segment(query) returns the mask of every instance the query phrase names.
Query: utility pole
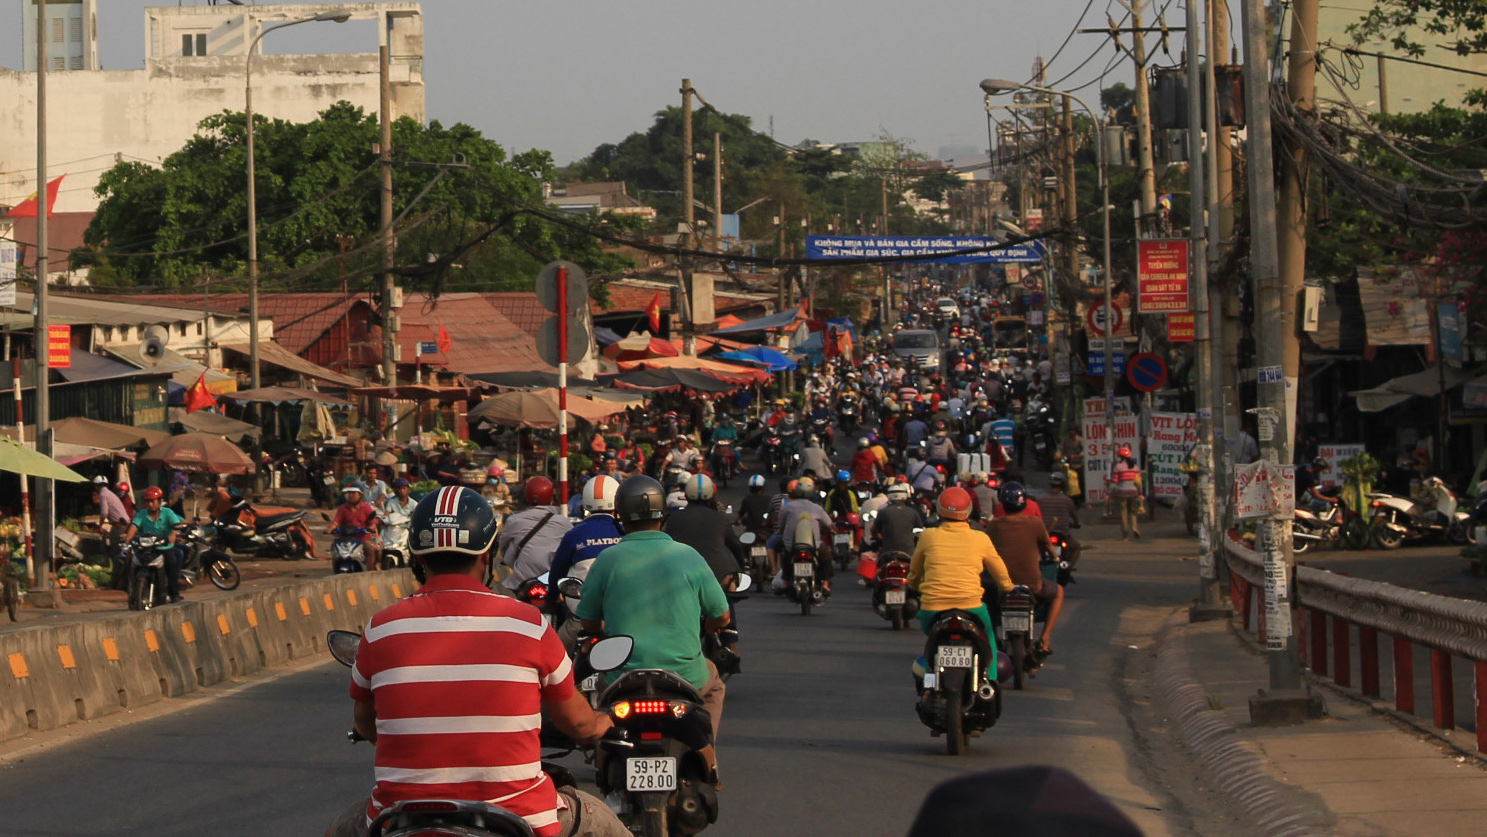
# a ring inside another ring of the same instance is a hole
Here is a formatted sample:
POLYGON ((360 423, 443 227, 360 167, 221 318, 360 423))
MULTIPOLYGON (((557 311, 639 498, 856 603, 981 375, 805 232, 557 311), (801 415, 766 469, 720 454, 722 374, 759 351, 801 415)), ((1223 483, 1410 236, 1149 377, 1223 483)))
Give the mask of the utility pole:
MULTIPOLYGON (((36 311, 33 329, 35 380, 34 385, 36 450, 47 457, 52 455, 49 407, 49 330, 48 307, 49 244, 48 233, 50 207, 47 184, 48 167, 46 143, 47 25, 45 0, 37 0, 37 206, 36 219, 37 241, 35 299, 36 311)), ((38 590, 50 590, 55 537, 54 483, 50 478, 38 477, 36 481, 36 532, 33 538, 35 555, 31 556, 34 566, 31 585, 38 590)), ((62 600, 60 594, 49 600, 56 606, 61 606, 62 600)), ((49 599, 38 595, 35 599, 38 604, 49 599)))
POLYGON ((1149 89, 1141 5, 1140 0, 1133 0, 1129 7, 1132 17, 1133 59, 1136 66, 1134 110, 1138 128, 1138 158, 1142 213, 1148 219, 1156 210, 1155 180, 1149 89))
MULTIPOLYGON (((1309 162, 1306 150, 1299 146, 1288 146, 1280 157, 1278 209, 1279 213, 1279 258, 1281 285, 1281 324, 1284 329, 1283 375, 1290 391, 1299 394, 1296 388, 1300 377, 1300 341, 1298 309, 1305 278, 1307 218, 1306 196, 1309 162)), ((1298 113, 1307 114, 1315 111, 1316 43, 1319 0, 1294 0, 1288 56, 1287 93, 1298 113)), ((1294 461, 1290 448, 1295 438, 1294 415, 1287 415, 1284 465, 1294 461)), ((1287 404, 1293 414, 1294 397, 1287 404)))
MULTIPOLYGON (((395 386, 397 382, 396 364, 398 319, 393 306, 396 290, 393 271, 395 264, 396 246, 393 227, 392 126, 391 112, 392 102, 388 44, 379 47, 380 83, 380 132, 379 153, 380 175, 380 223, 382 240, 381 267, 383 381, 385 386, 395 386)), ((378 422, 385 427, 384 434, 392 434, 392 422, 383 420, 378 422)))
MULTIPOLYGON (((1275 465, 1290 461, 1285 386, 1281 373, 1287 336, 1278 257, 1276 198, 1270 105, 1271 88, 1265 7, 1261 0, 1243 0, 1247 133, 1247 170, 1251 247, 1251 267, 1256 287, 1258 427, 1262 459, 1275 465)), ((1256 547, 1263 551, 1265 574, 1265 612, 1269 689, 1250 698, 1251 721, 1257 724, 1294 723, 1308 716, 1307 696, 1302 690, 1290 595, 1294 565, 1288 519, 1262 518, 1256 547)))
MULTIPOLYGON (((692 249, 695 233, 694 188, 694 172, 695 154, 693 146, 692 109, 691 103, 692 87, 689 79, 683 78, 682 83, 682 122, 683 228, 679 237, 679 246, 682 251, 692 249)), ((694 326, 691 307, 692 273, 690 259, 684 252, 679 256, 680 276, 679 306, 683 327, 683 354, 690 356, 696 355, 694 326)))
MULTIPOLYGON (((1077 226, 1078 220, 1075 155, 1076 147, 1074 135, 1070 96, 1064 95, 1062 99, 1062 117, 1063 165, 1062 188, 1063 226, 1068 231, 1064 251, 1066 275, 1072 280, 1077 280, 1079 267, 1077 226)), ((1045 311, 1054 311, 1053 297, 1057 287, 1050 285, 1045 311)), ((1052 331, 1050 323, 1044 326, 1051 335, 1052 331)), ((1097 134, 1096 141, 1102 141, 1096 125, 1097 134)), ((1050 341, 1050 353, 1054 349, 1050 341)))
MULTIPOLYGON (((1217 109, 1218 67, 1231 64, 1228 0, 1209 0, 1208 18, 1209 36, 1207 52, 1211 86, 1206 116, 1212 157, 1208 172, 1209 221, 1208 260, 1211 270, 1222 262, 1234 242, 1234 189, 1232 136, 1230 127, 1219 124, 1217 109)), ((1214 342, 1211 372, 1213 383, 1211 407, 1213 413, 1215 445, 1215 480, 1217 485, 1231 485, 1228 451, 1229 442, 1238 438, 1239 422, 1229 405, 1237 403, 1235 377, 1239 337, 1236 283, 1232 277, 1225 281, 1211 273, 1217 293, 1210 310, 1210 328, 1214 342)), ((1215 552, 1218 565, 1225 563, 1222 550, 1215 552)))
POLYGON ((722 220, 723 216, 722 185, 723 180, 722 169, 722 149, 721 136, 720 132, 714 132, 713 172, 713 194, 714 234, 717 239, 717 249, 720 253, 724 250, 723 243, 722 220))

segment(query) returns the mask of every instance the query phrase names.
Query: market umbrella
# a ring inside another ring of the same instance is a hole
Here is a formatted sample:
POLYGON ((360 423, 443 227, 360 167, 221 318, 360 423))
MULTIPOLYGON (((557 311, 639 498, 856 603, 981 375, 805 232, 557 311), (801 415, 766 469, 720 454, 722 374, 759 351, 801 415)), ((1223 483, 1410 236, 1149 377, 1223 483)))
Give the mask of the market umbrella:
MULTIPOLYGON (((468 413, 468 420, 473 424, 482 421, 497 425, 550 429, 557 427, 557 391, 553 389, 530 391, 511 391, 488 397, 468 413)), ((590 421, 595 421, 624 410, 624 405, 617 403, 602 403, 570 394, 568 398, 568 411, 570 415, 590 421)))
POLYGON ((184 433, 170 438, 150 448, 139 458, 139 464, 146 468, 169 468, 192 473, 236 474, 252 474, 255 469, 252 460, 239 448, 220 436, 206 433, 184 433))
POLYGON ((54 433, 54 439, 59 442, 111 450, 119 450, 141 444, 154 445, 170 437, 168 432, 130 426, 83 417, 70 417, 51 422, 50 426, 54 433))
POLYGON ((86 478, 67 467, 25 445, 8 437, 0 436, 0 471, 70 482, 85 482, 86 478))

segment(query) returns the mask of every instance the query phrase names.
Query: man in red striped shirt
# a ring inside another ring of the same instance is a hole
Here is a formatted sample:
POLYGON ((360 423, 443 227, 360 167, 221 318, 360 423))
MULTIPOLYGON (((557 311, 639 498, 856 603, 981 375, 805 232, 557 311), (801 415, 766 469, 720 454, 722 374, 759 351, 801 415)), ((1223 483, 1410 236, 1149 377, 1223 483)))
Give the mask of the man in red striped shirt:
POLYGON ((354 702, 354 730, 377 746, 371 798, 347 811, 326 831, 327 837, 365 836, 370 819, 395 802, 413 799, 481 800, 521 815, 540 837, 627 837, 629 833, 603 802, 574 788, 557 789, 541 769, 539 736, 544 710, 559 729, 581 742, 593 742, 613 725, 606 715, 595 712, 573 686, 571 666, 559 639, 534 607, 491 592, 484 584, 497 529, 489 504, 471 489, 452 485, 423 498, 410 516, 410 548, 427 572, 428 581, 410 597, 381 611, 368 622, 353 669, 350 694, 354 702))

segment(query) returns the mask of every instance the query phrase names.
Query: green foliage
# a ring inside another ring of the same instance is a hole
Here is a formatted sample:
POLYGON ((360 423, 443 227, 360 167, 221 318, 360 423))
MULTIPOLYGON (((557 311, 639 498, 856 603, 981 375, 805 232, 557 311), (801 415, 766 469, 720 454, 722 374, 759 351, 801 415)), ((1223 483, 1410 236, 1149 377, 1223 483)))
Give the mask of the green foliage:
MULTIPOLYGON (((483 289, 528 289, 543 264, 557 258, 569 258, 597 275, 628 265, 628 261, 602 251, 596 238, 525 211, 541 207, 541 184, 557 174, 547 151, 530 151, 513 156, 466 124, 424 126, 406 117, 393 124, 394 216, 398 217, 396 269, 410 290, 483 289), (443 171, 436 165, 452 163, 469 167, 443 171)), ((340 101, 306 124, 255 116, 254 129, 260 280, 264 288, 339 288, 342 278, 366 281, 381 265, 379 168, 374 150, 380 134, 376 115, 340 101)), ((242 113, 226 111, 203 119, 195 136, 157 168, 129 161, 104 173, 95 192, 102 200, 76 260, 94 265, 101 282, 180 285, 212 275, 241 276, 247 262, 246 125, 242 113)))
POLYGON ((1428 47, 1418 39, 1421 34, 1446 37, 1446 42, 1430 45, 1451 50, 1460 56, 1487 52, 1487 5, 1480 0, 1377 0, 1359 22, 1348 26, 1348 32, 1359 45, 1382 41, 1394 48, 1416 57, 1425 56, 1428 47))

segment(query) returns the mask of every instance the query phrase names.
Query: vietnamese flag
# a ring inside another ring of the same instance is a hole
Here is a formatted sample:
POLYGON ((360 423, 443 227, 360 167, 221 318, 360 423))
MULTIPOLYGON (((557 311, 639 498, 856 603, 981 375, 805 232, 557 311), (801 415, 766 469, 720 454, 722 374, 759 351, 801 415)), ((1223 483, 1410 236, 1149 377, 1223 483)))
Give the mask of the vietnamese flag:
POLYGON ((188 414, 200 409, 207 409, 215 406, 216 402, 214 397, 207 389, 205 381, 205 369, 196 381, 188 390, 184 399, 184 405, 188 414))
MULTIPOLYGON (((14 207, 7 213, 7 217, 37 217, 37 193, 33 192, 30 196, 14 207)), ((60 186, 65 175, 61 175, 47 184, 47 218, 52 217, 60 186)))
POLYGON ((448 353, 451 346, 451 337, 442 324, 438 324, 436 335, 436 341, 438 348, 441 353, 448 353))
POLYGON ((660 328, 661 293, 657 292, 645 309, 652 334, 659 334, 660 328))

